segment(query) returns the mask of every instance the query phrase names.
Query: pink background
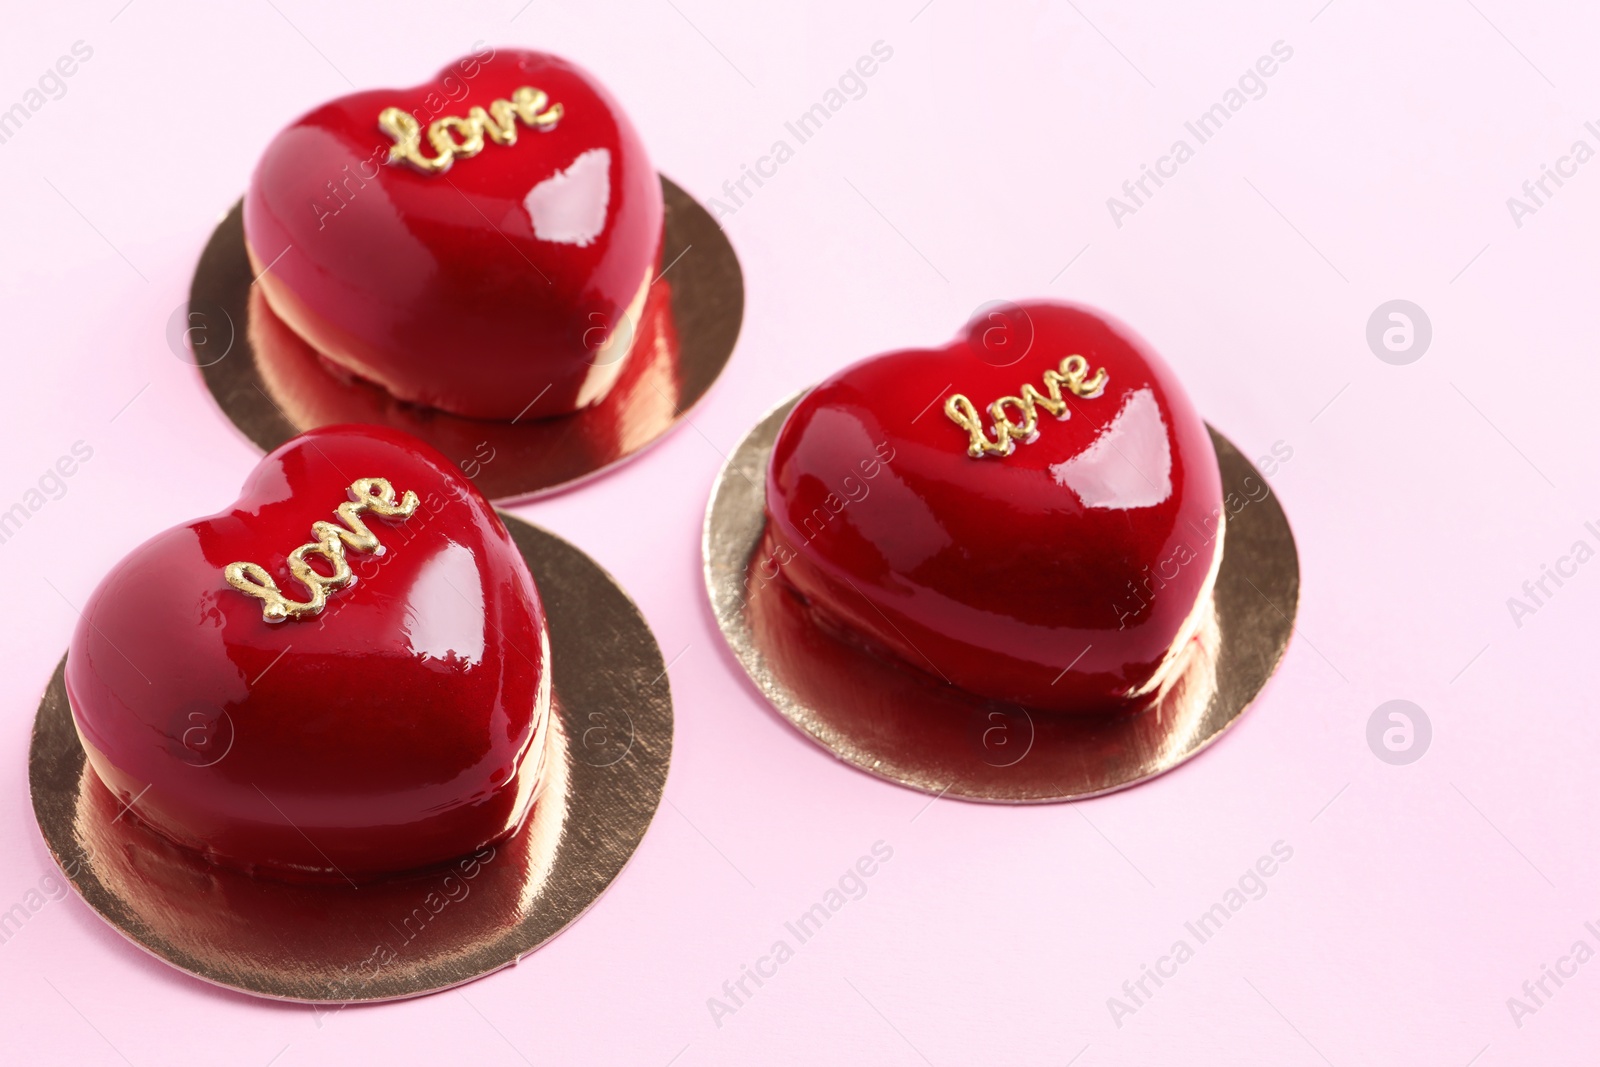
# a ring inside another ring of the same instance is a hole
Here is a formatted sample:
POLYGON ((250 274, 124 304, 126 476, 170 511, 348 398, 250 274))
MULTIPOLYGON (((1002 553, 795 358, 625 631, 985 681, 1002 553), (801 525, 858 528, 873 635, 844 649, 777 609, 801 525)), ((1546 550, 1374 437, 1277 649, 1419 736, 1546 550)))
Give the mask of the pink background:
POLYGON ((0 911, 22 900, 53 869, 28 807, 25 757, 36 700, 98 575, 148 534, 226 503, 257 458, 164 338, 203 242, 277 127, 353 85, 409 84, 482 41, 548 48, 586 64, 625 102, 663 171, 704 200, 785 137, 796 153, 725 222, 746 271, 748 314, 733 365, 692 421, 640 461, 576 492, 515 510, 582 545, 632 592, 670 658, 678 734, 665 803, 631 866, 586 918, 519 967, 442 995, 329 1016, 216 990, 143 955, 71 897, 44 905, 0 946, 8 1058, 31 1063, 818 1063, 1546 1063, 1587 1061, 1600 1030, 1600 963, 1589 963, 1519 1021, 1506 1002, 1600 921, 1592 638, 1600 565, 1584 565, 1518 626, 1505 603, 1598 520, 1593 358, 1600 162, 1585 165, 1518 227, 1505 203, 1600 119, 1595 17, 1549 4, 1348 0, 1194 5, 830 3, 775 9, 709 0, 351 5, 277 0, 232 5, 105 0, 89 5, 28 5, 0 37, 0 108, 14 103, 79 39, 94 55, 0 150, 0 309, 9 339, 0 511, 81 440, 94 455, 0 550, 9 620, 4 651, 0 911), (1279 673, 1243 724, 1193 763, 1143 788, 1083 804, 1012 810, 930 799, 847 770, 768 711, 723 649, 700 587, 700 517, 722 456, 767 407, 839 366, 890 347, 940 343, 986 300, 1069 297, 1109 308, 1145 334, 1179 370, 1205 416, 1253 456, 1282 441, 1294 454, 1273 479, 1298 535, 1304 583, 1298 634, 1279 673), (879 840, 894 858, 754 996, 719 1025, 706 1005, 879 840), (1293 57, 1120 228, 1105 206, 1280 39, 1293 57), (1293 858, 1120 1027, 1107 1005, 1280 840, 1293 858), (1432 347, 1406 367, 1381 363, 1364 339, 1368 315, 1393 297, 1416 301, 1433 321, 1432 347), (1380 762, 1365 739, 1373 709, 1396 697, 1417 702, 1432 722, 1432 748, 1407 767, 1380 762), (894 54, 812 140, 796 147, 784 129, 880 39, 894 54))

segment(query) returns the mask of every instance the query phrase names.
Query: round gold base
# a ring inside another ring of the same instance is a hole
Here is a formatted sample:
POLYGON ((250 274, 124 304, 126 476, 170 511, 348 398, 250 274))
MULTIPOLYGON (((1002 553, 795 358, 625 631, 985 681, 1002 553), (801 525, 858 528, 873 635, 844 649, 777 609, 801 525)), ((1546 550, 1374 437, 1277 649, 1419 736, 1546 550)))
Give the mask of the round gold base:
POLYGON ((272 313, 254 280, 244 237, 241 201, 219 223, 201 256, 192 281, 186 326, 187 350, 220 408, 239 430, 265 452, 311 427, 342 423, 381 424, 409 432, 444 452, 491 500, 504 505, 566 489, 633 457, 668 433, 706 393, 727 365, 740 328, 744 302, 742 272, 731 245, 712 216, 682 189, 663 176, 664 218, 661 272, 651 284, 634 330, 632 350, 609 394, 599 403, 570 415, 543 419, 477 420, 401 402, 376 385, 337 374, 315 350, 272 313))

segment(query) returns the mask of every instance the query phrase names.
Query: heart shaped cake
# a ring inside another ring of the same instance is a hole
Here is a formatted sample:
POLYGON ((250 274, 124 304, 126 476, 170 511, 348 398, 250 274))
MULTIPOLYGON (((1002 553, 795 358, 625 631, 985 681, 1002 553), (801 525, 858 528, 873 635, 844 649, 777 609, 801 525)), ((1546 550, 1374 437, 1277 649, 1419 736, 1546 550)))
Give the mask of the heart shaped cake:
POLYGON ((533 580, 509 534, 486 500, 443 456, 405 434, 377 427, 337 426, 304 433, 265 457, 228 510, 166 531, 138 547, 108 574, 86 604, 70 647, 64 676, 77 730, 93 771, 132 817, 220 864, 293 880, 359 880, 449 860, 507 836, 528 814, 539 783, 551 697, 547 627, 533 580))
POLYGON ((766 485, 767 530, 749 581, 788 583, 820 626, 978 696, 1052 711, 1094 713, 1137 706, 1162 693, 1205 614, 1222 552, 1224 517, 1219 466, 1206 428, 1167 365, 1126 327, 1089 308, 1040 301, 973 319, 961 336, 944 348, 895 352, 863 361, 829 378, 801 399, 784 423, 772 453, 766 485))
POLYGON ((535 418, 570 413, 606 397, 633 345, 633 329, 660 255, 663 215, 662 188, 637 134, 612 97, 586 72, 558 57, 532 51, 485 49, 452 64, 422 86, 355 93, 321 106, 294 122, 267 145, 244 200, 244 228, 253 271, 272 310, 326 359, 405 401, 482 419, 535 418))

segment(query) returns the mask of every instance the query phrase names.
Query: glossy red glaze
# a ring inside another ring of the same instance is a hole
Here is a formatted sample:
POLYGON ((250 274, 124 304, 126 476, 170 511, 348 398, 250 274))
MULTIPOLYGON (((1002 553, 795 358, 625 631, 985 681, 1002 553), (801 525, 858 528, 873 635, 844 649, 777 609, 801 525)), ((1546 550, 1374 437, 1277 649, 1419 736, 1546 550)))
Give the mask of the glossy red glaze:
POLYGON ((134 816, 182 844, 230 866, 288 877, 360 879, 448 860, 506 836, 528 812, 537 781, 550 694, 546 626, 535 587, 520 554, 487 501, 443 456, 403 433, 376 427, 337 426, 304 433, 263 458, 230 509, 160 534, 136 549, 109 573, 87 603, 69 651, 65 678, 78 730, 93 769, 134 816), (397 493, 416 492, 421 504, 409 518, 364 516, 383 552, 345 551, 356 580, 329 593, 322 613, 268 624, 261 600, 227 585, 223 568, 236 561, 256 562, 272 574, 286 595, 303 600, 306 590, 286 571, 285 556, 312 537, 313 522, 332 521, 353 480, 387 478, 397 493))
POLYGON ((1193 633, 1220 560, 1223 515, 1219 470, 1207 430, 1168 367, 1127 328, 1088 308, 1034 302, 970 323, 960 338, 942 349, 901 351, 866 360, 824 381, 799 402, 779 433, 767 480, 768 533, 749 580, 784 580, 807 600, 820 622, 976 694, 1047 710, 1095 712, 1124 706, 1160 690, 1178 650, 1193 633), (1062 421, 1041 410, 1037 437, 1006 455, 968 456, 969 435, 942 410, 947 397, 963 392, 983 414, 998 397, 1018 395, 1026 382, 1043 391, 1043 373, 1076 352, 1110 375, 1101 396, 1072 397, 1062 421))
POLYGON ((609 94, 580 67, 538 52, 487 49, 456 62, 423 86, 356 93, 324 105, 291 124, 266 147, 244 202, 245 235, 259 283, 275 312, 325 356, 403 400, 482 419, 536 418, 566 413, 602 400, 624 361, 638 314, 628 317, 659 257, 664 207, 659 181, 634 128, 609 94), (544 91, 563 113, 551 129, 533 130, 519 123, 515 145, 486 143, 482 151, 432 176, 387 159, 392 139, 379 129, 378 116, 389 106, 410 110, 425 132, 434 119, 463 116, 525 86, 544 91))
POLYGON ((657 437, 680 414, 685 385, 671 310, 671 276, 652 283, 635 331, 636 347, 608 398, 570 419, 491 421, 458 417, 400 402, 378 386, 352 377, 323 358, 272 312, 255 287, 249 298, 249 331, 256 365, 273 405, 298 427, 353 423, 384 425, 412 434, 453 458, 486 496, 501 503, 528 493, 527 471, 542 470, 551 485, 577 479, 613 463, 657 437))

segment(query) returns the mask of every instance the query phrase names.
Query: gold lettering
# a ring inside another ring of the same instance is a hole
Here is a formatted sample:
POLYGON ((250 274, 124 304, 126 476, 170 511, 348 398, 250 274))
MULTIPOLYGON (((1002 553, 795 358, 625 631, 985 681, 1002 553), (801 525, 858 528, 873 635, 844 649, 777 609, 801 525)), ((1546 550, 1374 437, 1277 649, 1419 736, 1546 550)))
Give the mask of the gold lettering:
POLYGON ((286 558, 290 575, 309 592, 306 601, 295 600, 283 594, 272 575, 256 563, 245 561, 231 563, 224 568, 224 577, 230 586, 263 602, 262 613, 265 621, 275 623, 291 617, 314 616, 325 608, 328 592, 348 585, 355 578, 346 556, 346 549, 381 555, 386 550, 360 516, 364 511, 386 518, 408 519, 420 505, 416 493, 408 490, 397 500, 393 485, 383 478, 365 478, 356 480, 349 488, 350 501, 340 505, 334 512, 344 526, 320 520, 312 525, 313 540, 293 549, 286 558), (326 561, 327 573, 313 566, 309 556, 326 561))
POLYGON ((487 139, 498 145, 513 146, 518 138, 517 121, 534 130, 548 130, 556 125, 564 113, 561 103, 551 104, 546 92, 525 86, 514 91, 509 100, 501 98, 493 100, 486 109, 478 105, 470 108, 466 117, 445 116, 430 122, 425 137, 435 155, 429 156, 423 150, 424 130, 411 112, 395 107, 384 108, 377 119, 380 130, 394 142, 389 151, 389 163, 406 163, 427 176, 447 172, 456 158, 469 158, 481 152, 487 139))
POLYGON ((1075 354, 1062 359, 1058 369, 1047 369, 1042 376, 1046 392, 1041 393, 1030 383, 1023 385, 1018 396, 1004 396, 993 402, 988 409, 993 435, 992 441, 976 407, 967 396, 958 392, 949 397, 944 406, 945 415, 969 434, 968 454, 975 459, 991 454, 1003 456, 1011 454, 1017 443, 1029 444, 1038 436, 1038 411, 1042 409, 1060 421, 1070 417, 1068 402, 1062 394, 1062 386, 1080 398, 1090 399, 1102 393, 1108 376, 1104 368, 1098 369, 1092 378, 1088 376, 1088 362, 1083 356, 1075 354), (1007 413, 1008 408, 1020 415, 1020 421, 1013 421, 1007 413))

